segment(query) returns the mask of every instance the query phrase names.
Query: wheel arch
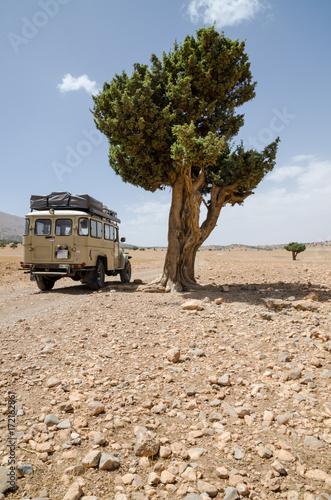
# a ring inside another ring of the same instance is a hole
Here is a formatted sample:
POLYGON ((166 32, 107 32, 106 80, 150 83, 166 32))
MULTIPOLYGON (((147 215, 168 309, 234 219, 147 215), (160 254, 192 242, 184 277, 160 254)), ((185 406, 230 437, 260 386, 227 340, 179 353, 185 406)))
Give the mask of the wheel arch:
POLYGON ((102 262, 104 266, 105 272, 107 272, 108 266, 107 256, 105 254, 101 254, 97 256, 96 267, 97 268, 100 261, 102 262))

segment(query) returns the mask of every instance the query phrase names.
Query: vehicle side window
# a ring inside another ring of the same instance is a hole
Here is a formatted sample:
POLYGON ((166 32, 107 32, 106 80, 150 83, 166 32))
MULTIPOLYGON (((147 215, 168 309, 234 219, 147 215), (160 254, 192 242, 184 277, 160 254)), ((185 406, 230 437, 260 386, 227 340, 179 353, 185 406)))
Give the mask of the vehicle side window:
POLYGON ((35 235, 50 235, 51 229, 51 220, 49 219, 37 219, 35 223, 35 235))
POLYGON ((102 223, 98 221, 97 224, 97 236, 98 238, 102 238, 102 223))
POLYGON ((72 220, 70 219, 58 219, 56 220, 55 229, 55 235, 58 236, 62 236, 71 235, 72 229, 72 220))
POLYGON ((92 237, 101 238, 102 238, 102 224, 100 221, 96 221, 91 219, 90 223, 91 235, 92 237))
POLYGON ((86 236, 89 234, 89 230, 88 219, 86 218, 79 218, 78 227, 78 234, 81 235, 86 236))
POLYGON ((97 235, 96 225, 96 221, 94 220, 90 220, 90 225, 91 235, 92 237, 96 237, 97 235))
POLYGON ((105 233, 104 238, 107 240, 112 240, 112 242, 115 238, 115 229, 114 227, 107 224, 104 224, 104 229, 105 233))
POLYGON ((31 219, 27 218, 25 220, 25 226, 23 236, 24 234, 24 236, 29 234, 30 220, 31 219))

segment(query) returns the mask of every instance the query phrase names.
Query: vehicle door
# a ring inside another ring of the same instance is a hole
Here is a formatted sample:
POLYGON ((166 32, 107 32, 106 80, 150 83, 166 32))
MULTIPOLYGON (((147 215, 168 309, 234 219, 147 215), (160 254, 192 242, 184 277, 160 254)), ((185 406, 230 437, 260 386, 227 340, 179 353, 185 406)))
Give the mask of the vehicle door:
POLYGON ((53 261, 54 249, 54 236, 52 233, 54 230, 54 218, 51 214, 46 216, 37 216, 34 220, 31 228, 30 233, 32 232, 31 238, 32 244, 32 256, 34 262, 45 262, 49 263, 53 261))
POLYGON ((23 248, 23 262, 30 262, 32 257, 31 251, 32 245, 32 232, 33 222, 30 217, 26 217, 25 220, 25 228, 24 228, 22 244, 23 248))
POLYGON ((114 228, 111 224, 107 223, 104 223, 104 231, 105 249, 105 253, 107 257, 107 270, 113 270, 115 269, 114 260, 114 248, 115 244, 114 241, 115 235, 114 228))
POLYGON ((54 229, 53 256, 55 262, 61 264, 70 263, 74 261, 74 229, 73 218, 65 215, 57 215, 54 219, 54 229))
POLYGON ((114 227, 114 259, 115 269, 117 269, 119 267, 120 263, 120 257, 119 238, 119 232, 117 227, 114 227))

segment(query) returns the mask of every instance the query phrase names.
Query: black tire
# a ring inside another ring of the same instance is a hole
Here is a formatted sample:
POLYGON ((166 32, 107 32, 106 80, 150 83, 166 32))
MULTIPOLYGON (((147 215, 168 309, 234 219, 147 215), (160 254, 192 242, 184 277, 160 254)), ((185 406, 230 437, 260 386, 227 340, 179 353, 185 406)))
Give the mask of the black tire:
POLYGON ((102 261, 99 261, 95 273, 94 272, 93 282, 87 284, 91 290, 97 290, 103 287, 104 286, 105 278, 105 272, 104 265, 102 261))
POLYGON ((122 284, 123 283, 129 283, 131 278, 131 265, 129 260, 127 260, 124 268, 120 272, 120 276, 122 284))
POLYGON ((43 291, 47 291, 51 290, 54 286, 55 282, 55 280, 51 278, 47 278, 43 276, 38 276, 37 274, 36 279, 37 285, 40 290, 43 291))

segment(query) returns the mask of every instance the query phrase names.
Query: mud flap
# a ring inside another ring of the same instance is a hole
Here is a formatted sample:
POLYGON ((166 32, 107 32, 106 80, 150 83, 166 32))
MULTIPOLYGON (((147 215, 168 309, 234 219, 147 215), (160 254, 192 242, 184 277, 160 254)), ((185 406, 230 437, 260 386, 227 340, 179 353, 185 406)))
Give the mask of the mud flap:
POLYGON ((96 270, 92 271, 86 272, 84 276, 81 280, 81 282, 85 284, 92 283, 95 281, 96 277, 96 270))
POLYGON ((30 275, 30 281, 37 281, 36 276, 31 274, 30 275))

